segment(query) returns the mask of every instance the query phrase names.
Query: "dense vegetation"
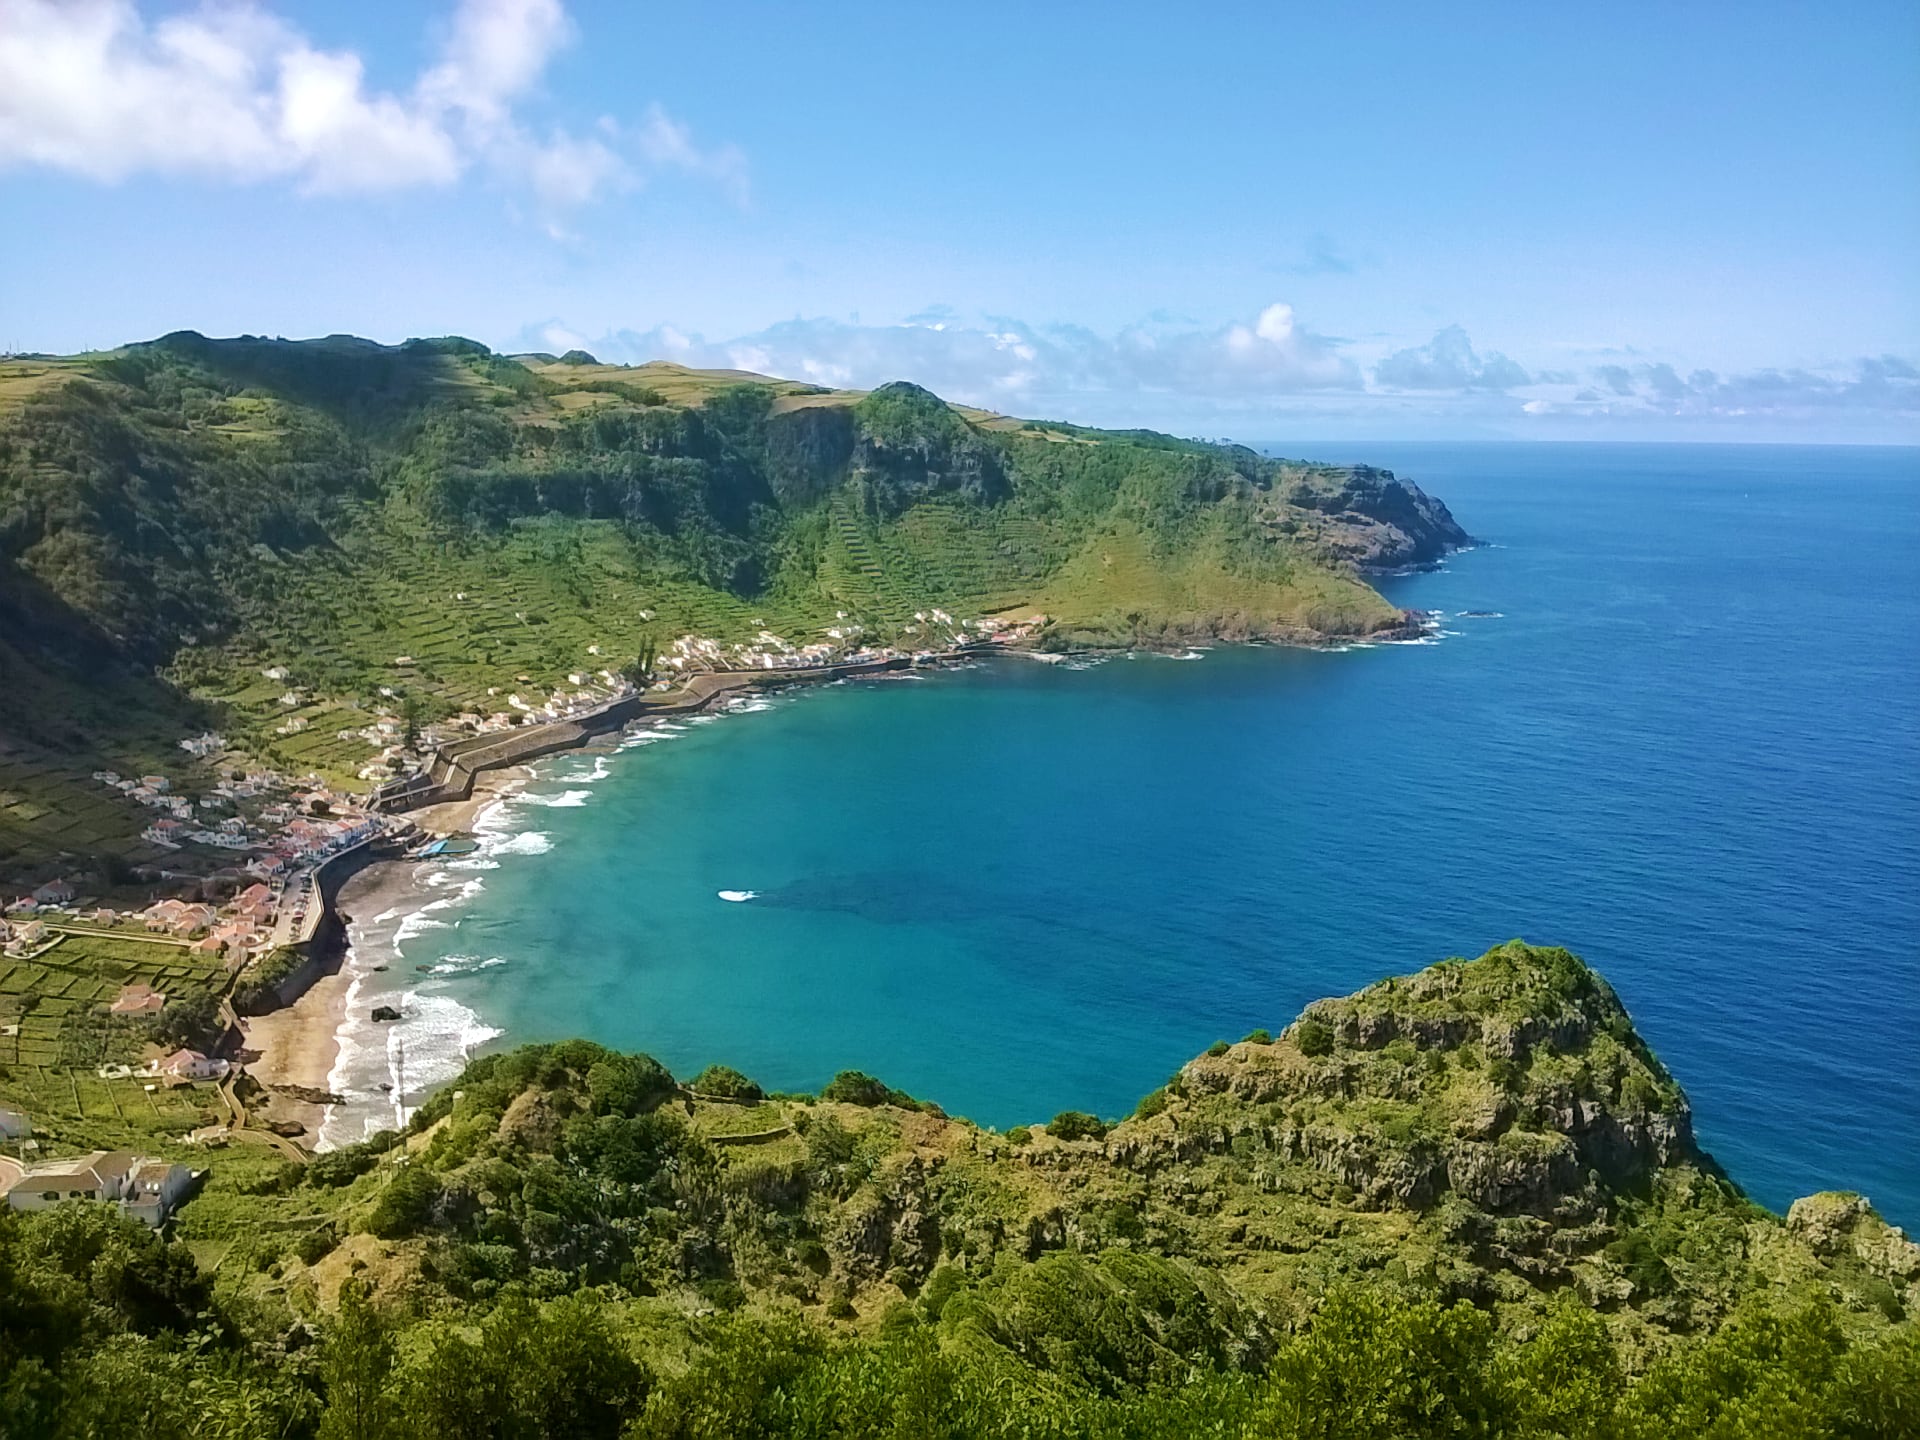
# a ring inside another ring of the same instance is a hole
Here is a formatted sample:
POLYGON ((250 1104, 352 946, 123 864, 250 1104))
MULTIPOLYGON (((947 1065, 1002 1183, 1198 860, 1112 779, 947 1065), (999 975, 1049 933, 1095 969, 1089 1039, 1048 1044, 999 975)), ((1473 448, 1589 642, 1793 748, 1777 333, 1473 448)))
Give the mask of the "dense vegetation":
POLYGON ((1112 1125, 1071 1113, 1027 1134, 985 1132, 851 1072, 823 1097, 763 1096, 738 1072, 710 1072, 685 1091, 655 1062, 577 1041, 478 1059, 408 1126, 296 1168, 260 1153, 222 1154, 166 1243, 81 1205, 0 1222, 0 1434, 431 1436, 1904 1436, 1920 1425, 1920 1251, 1851 1196, 1812 1196, 1783 1221, 1748 1203, 1692 1144, 1684 1095, 1641 1043, 1609 988, 1571 956, 1515 944, 1380 985, 1189 1063, 1137 1116, 1112 1125))
POLYGON ((370 747, 356 732, 407 705, 413 720, 504 708, 503 686, 543 695, 571 674, 625 665, 646 648, 688 633, 741 642, 769 630, 798 645, 854 624, 868 640, 930 643, 925 611, 1046 613, 1049 643, 1172 643, 1200 635, 1351 636, 1403 623, 1350 566, 1427 559, 1465 538, 1440 504, 1383 472, 1315 467, 1159 436, 1038 427, 954 408, 909 384, 864 396, 730 374, 498 356, 469 341, 211 341, 187 332, 101 356, 0 362, 0 680, 13 700, 0 727, 0 855, 137 855, 139 847, 84 776, 101 763, 125 773, 180 772, 179 737, 213 727, 283 768, 353 781, 370 747))

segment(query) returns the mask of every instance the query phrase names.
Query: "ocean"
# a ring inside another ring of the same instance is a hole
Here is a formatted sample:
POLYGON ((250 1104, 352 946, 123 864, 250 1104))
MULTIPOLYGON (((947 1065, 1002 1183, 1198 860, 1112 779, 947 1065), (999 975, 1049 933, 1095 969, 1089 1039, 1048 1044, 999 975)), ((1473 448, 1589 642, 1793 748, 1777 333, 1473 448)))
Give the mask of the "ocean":
POLYGON ((1701 1141, 1755 1198, 1776 1209, 1817 1188, 1861 1189, 1894 1221, 1920 1226, 1920 450, 1858 448, 1291 443, 1278 452, 1388 465, 1442 497, 1483 545, 1381 585, 1391 599, 1441 617, 1428 642, 1314 652, 1251 646, 1049 665, 1011 657, 959 672, 790 692, 545 763, 529 790, 486 815, 480 855, 422 871, 420 899, 354 920, 355 995, 335 1080, 356 1102, 327 1128, 335 1144, 394 1117, 477 1047, 576 1036, 650 1052, 683 1076, 724 1061, 774 1089, 811 1089, 849 1068, 1002 1128, 1077 1108, 1117 1117, 1209 1042, 1287 1023, 1305 1002, 1516 937, 1573 949, 1606 974, 1692 1099, 1701 1141), (407 1014, 398 1026, 372 1027, 366 1010, 389 999, 407 1014))

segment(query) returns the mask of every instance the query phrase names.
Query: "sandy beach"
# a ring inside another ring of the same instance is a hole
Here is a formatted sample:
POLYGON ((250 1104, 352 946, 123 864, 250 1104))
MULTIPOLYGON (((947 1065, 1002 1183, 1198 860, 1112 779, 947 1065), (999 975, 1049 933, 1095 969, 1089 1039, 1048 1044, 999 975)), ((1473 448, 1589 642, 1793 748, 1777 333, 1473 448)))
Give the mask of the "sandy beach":
MULTIPOLYGON (((340 1037, 359 973, 350 947, 338 963, 317 979, 291 1006, 243 1020, 246 1049, 260 1056, 248 1065, 249 1074, 275 1094, 265 1107, 269 1120, 298 1122, 304 1129, 304 1143, 314 1144, 331 1106, 292 1092, 328 1095, 340 1055, 340 1037)), ((355 918, 374 916, 419 899, 419 878, 408 861, 375 862, 351 877, 342 888, 335 906, 353 933, 355 918)), ((485 807, 523 787, 533 776, 528 767, 513 767, 481 774, 470 799, 422 809, 407 817, 423 830, 442 836, 469 832, 485 807)))
MULTIPOLYGON (((522 788, 534 777, 529 766, 520 765, 482 772, 476 777, 472 794, 467 800, 448 802, 415 810, 406 817, 421 828, 438 835, 458 834, 471 831, 478 816, 489 804, 522 788)), ((347 896, 343 893, 343 906, 347 896)))

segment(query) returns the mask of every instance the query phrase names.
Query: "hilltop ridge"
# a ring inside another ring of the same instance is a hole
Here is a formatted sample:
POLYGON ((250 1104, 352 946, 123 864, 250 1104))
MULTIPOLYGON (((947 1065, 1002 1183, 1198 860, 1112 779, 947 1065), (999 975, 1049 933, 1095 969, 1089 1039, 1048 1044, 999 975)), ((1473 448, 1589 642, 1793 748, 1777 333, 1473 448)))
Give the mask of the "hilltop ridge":
MULTIPOLYGON (((1799 1200, 1785 1220, 1747 1201, 1693 1141, 1684 1094, 1639 1038, 1614 992, 1570 953, 1515 942, 1313 1005, 1285 1029, 1213 1046, 1117 1123, 1067 1111, 1044 1127, 986 1130, 853 1071, 813 1095, 773 1095, 722 1065, 682 1083, 651 1059, 572 1040, 485 1055, 427 1101, 406 1127, 295 1166, 260 1148, 216 1152, 166 1245, 94 1208, 0 1219, 0 1263, 26 1316, 73 1294, 98 1296, 95 1325, 30 1329, 43 1362, 0 1353, 0 1383, 33 1414, 80 1413, 116 1353, 166 1354, 170 1336, 198 1328, 204 1348, 122 1376, 107 1390, 167 1413, 163 1384, 193 1384, 193 1423, 242 1400, 278 1434, 306 1433, 324 1406, 375 1403, 396 1435, 445 1433, 476 1403, 531 1435, 899 1435, 1072 1435, 1455 1434, 1673 1437, 1755 1433, 1891 1437, 1905 1433, 1920 1375, 1920 1249, 1853 1194, 1799 1200)), ((48 1152, 113 1146, 180 1154, 180 1135, 130 1116, 61 1114, 42 1103, 34 1118, 48 1152)), ((0 1075, 0 1100, 24 1102, 19 1083, 0 1075)))
POLYGON ((619 683, 647 667, 752 665, 805 649, 914 653, 1014 627, 1042 648, 1177 645, 1212 636, 1308 643, 1410 634, 1416 623, 1366 584, 1364 569, 1426 563, 1468 539, 1441 502, 1387 471, 1267 459, 1241 447, 1027 420, 952 405, 905 381, 855 393, 741 372, 599 365, 586 355, 505 357, 457 336, 384 345, 346 335, 303 341, 177 333, 106 353, 0 359, 0 679, 14 699, 0 728, 0 867, 55 860, 107 869, 155 860, 136 840, 142 821, 88 781, 94 770, 195 779, 176 742, 217 732, 236 758, 361 789, 416 763, 406 742, 437 725, 465 731, 619 683))

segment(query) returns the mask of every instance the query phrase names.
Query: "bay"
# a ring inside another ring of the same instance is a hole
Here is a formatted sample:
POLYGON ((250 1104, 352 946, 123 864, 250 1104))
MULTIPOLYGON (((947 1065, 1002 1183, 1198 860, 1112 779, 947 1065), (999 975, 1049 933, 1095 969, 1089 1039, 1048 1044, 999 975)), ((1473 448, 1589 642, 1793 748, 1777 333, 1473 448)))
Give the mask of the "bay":
POLYGON ((1294 443, 1279 452, 1390 465, 1439 495, 1485 545, 1381 586, 1393 601, 1442 614, 1434 642, 1317 653, 1256 646, 1056 667, 1010 658, 962 673, 790 692, 742 713, 634 738, 622 752, 550 761, 529 793, 492 818, 488 843, 426 926, 404 921, 389 988, 406 1003, 416 1055, 577 1035, 654 1054, 683 1076, 722 1061, 777 1089, 813 1089, 848 1067, 1003 1128, 1075 1107, 1117 1117, 1210 1041, 1285 1024, 1304 1002, 1514 937, 1573 948, 1606 974, 1693 1099, 1700 1137, 1743 1186, 1773 1208, 1820 1187, 1863 1189, 1892 1220, 1920 1224, 1920 882, 1920 466, 1912 449, 1294 443))

